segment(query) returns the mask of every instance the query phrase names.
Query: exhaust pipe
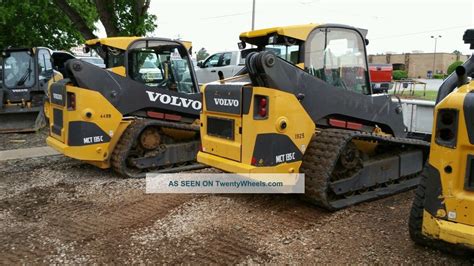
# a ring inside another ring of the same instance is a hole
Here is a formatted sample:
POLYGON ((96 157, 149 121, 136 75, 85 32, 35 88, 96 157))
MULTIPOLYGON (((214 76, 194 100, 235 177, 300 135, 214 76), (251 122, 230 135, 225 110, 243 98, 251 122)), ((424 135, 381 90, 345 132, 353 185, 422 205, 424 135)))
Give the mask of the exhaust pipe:
POLYGON ((459 66, 455 69, 455 73, 457 74, 458 81, 457 79, 457 87, 460 87, 468 83, 469 83, 469 81, 466 70, 463 66, 459 66))
POLYGON ((468 77, 474 73, 474 53, 464 64, 456 68, 456 71, 449 75, 444 81, 440 87, 437 95, 436 104, 437 104, 441 101, 452 92, 455 88, 463 85, 468 82, 468 77))

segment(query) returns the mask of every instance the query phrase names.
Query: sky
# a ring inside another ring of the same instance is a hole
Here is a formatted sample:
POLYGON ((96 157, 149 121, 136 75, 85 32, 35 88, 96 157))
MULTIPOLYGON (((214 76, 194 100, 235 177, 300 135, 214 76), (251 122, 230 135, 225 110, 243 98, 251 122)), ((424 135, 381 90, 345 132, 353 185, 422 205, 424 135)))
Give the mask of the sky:
MULTIPOLYGON (((368 29, 369 46, 367 47, 369 54, 384 53, 388 51, 397 53, 418 51, 429 52, 434 52, 435 40, 430 37, 442 35, 437 40, 437 52, 451 52, 458 50, 465 54, 471 54, 468 46, 462 42, 462 35, 467 28, 474 28, 474 0, 399 0, 395 1, 379 0, 256 0, 255 21, 255 29, 296 24, 317 23, 338 23, 368 29)), ((203 46, 210 52, 237 50, 238 36, 242 32, 251 30, 252 6, 252 0, 152 0, 149 11, 157 16, 157 28, 150 36, 173 38, 192 41, 195 53, 203 46)))

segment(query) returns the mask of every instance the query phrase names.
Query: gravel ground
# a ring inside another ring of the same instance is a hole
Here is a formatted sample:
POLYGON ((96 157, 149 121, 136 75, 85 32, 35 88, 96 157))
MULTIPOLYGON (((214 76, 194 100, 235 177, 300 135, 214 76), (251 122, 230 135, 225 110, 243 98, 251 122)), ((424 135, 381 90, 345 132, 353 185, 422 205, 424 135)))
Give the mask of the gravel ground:
POLYGON ((104 171, 61 156, 0 162, 0 264, 36 263, 203 263, 233 264, 238 263, 305 263, 358 264, 365 263, 396 264, 409 263, 470 265, 469 260, 414 245, 407 232, 407 218, 413 196, 412 191, 384 199, 359 205, 334 213, 330 213, 302 202, 294 195, 218 195, 144 194, 144 180, 121 179, 110 171, 104 171))
POLYGON ((16 133, 0 134, 0 151, 3 150, 17 149, 26 148, 46 146, 46 139, 48 135, 48 128, 44 128, 39 131, 34 133, 16 133))

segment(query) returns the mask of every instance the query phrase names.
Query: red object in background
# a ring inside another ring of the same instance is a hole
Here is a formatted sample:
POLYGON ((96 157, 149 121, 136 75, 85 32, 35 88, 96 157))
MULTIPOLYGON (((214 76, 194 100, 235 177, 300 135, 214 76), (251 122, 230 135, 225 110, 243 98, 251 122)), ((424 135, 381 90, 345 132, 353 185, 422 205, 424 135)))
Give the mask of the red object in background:
POLYGON ((392 81, 392 77, 393 67, 391 64, 370 64, 369 67, 371 83, 381 83, 390 82, 392 81))

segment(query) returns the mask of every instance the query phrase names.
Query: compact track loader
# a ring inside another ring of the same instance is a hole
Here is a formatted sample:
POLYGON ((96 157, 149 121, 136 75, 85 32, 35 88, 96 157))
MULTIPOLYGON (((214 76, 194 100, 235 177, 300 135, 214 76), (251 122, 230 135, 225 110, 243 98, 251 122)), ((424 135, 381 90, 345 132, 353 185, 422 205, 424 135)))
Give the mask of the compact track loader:
POLYGON ((62 74, 54 70, 49 48, 38 47, 36 48, 9 48, 1 52, 2 62, 1 68, 0 99, 0 133, 25 132, 34 132, 45 126, 46 122, 43 107, 48 87, 55 81, 62 79, 62 74))
POLYGON ((365 32, 350 26, 334 24, 312 25, 306 40, 289 39, 274 28, 259 32, 261 38, 260 47, 265 51, 250 53, 246 58, 246 70, 248 74, 208 84, 203 87, 203 108, 201 116, 201 135, 202 149, 198 154, 197 161, 232 173, 293 173, 300 172, 305 174, 305 199, 329 210, 336 210, 361 202, 397 193, 415 187, 419 182, 419 176, 427 159, 430 143, 406 137, 408 133, 404 125, 401 104, 387 95, 372 95, 370 86, 366 51, 365 32), (281 39, 286 39, 279 48, 273 45, 281 39), (288 60, 297 57, 298 61, 288 60))
MULTIPOLYGON (((463 248, 470 249, 470 253, 474 256, 474 82, 468 78, 474 76, 474 58, 472 55, 467 61, 445 80, 439 90, 437 100, 429 160, 422 174, 421 183, 417 189, 410 215, 409 224, 410 237, 417 243, 436 247, 457 253, 467 251, 463 248)), ((469 43, 474 50, 474 29, 466 31, 463 38, 465 43, 469 43)))
POLYGON ((50 134, 47 140, 48 144, 65 155, 104 168, 112 168, 125 177, 144 177, 147 171, 167 172, 194 169, 203 166, 194 162, 199 146, 199 127, 196 123, 201 109, 201 99, 187 47, 183 43, 168 39, 156 38, 118 37, 87 41, 87 46, 95 49, 104 59, 107 69, 103 69, 80 60, 69 60, 65 66, 68 78, 51 86, 49 110, 50 122, 50 134))

